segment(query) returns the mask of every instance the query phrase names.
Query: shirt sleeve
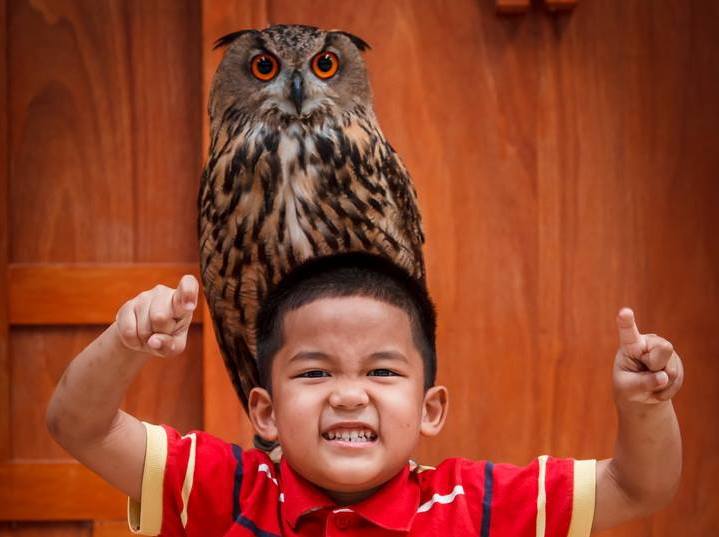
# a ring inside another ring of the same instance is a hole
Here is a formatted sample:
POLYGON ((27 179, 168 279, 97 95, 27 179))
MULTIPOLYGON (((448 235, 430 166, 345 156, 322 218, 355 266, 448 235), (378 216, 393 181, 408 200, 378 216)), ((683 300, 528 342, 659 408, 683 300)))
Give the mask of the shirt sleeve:
POLYGON ((182 435, 172 427, 154 425, 143 422, 147 433, 147 439, 140 502, 128 499, 128 521, 130 529, 133 533, 152 536, 161 535, 169 536, 222 535, 233 522, 233 512, 238 493, 235 475, 241 468, 242 453, 239 448, 201 431, 195 431, 182 435))
POLYGON ((596 460, 583 461, 549 457, 545 455, 540 457, 524 468, 506 464, 490 465, 484 491, 485 511, 490 519, 486 525, 491 526, 492 534, 534 537, 589 537, 594 516, 596 479, 596 460))

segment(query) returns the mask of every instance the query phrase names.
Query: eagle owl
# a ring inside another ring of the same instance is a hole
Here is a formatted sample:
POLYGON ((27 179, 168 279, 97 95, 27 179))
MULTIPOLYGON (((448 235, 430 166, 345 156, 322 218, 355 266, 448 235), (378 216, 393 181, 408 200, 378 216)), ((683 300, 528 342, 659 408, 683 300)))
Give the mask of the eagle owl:
POLYGON ((421 249, 424 239, 414 190, 405 167, 381 131, 373 111, 370 87, 362 52, 370 48, 366 42, 350 33, 297 25, 277 25, 261 30, 242 30, 220 38, 214 47, 227 47, 212 83, 209 99, 210 137, 209 157, 202 175, 198 203, 201 275, 218 342, 234 386, 246 409, 249 392, 257 383, 254 326, 259 303, 284 274, 308 258, 342 252, 361 251, 385 255, 416 278, 424 282, 424 264, 421 249))

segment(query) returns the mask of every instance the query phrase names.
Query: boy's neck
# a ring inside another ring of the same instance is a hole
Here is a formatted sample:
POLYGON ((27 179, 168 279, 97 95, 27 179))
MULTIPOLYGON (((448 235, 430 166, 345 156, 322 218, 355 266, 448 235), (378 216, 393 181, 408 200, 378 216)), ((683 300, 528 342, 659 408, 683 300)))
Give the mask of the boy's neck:
POLYGON ((342 506, 350 505, 358 503, 373 495, 380 487, 376 487, 365 491, 347 492, 331 491, 323 488, 323 492, 329 496, 337 505, 342 506))

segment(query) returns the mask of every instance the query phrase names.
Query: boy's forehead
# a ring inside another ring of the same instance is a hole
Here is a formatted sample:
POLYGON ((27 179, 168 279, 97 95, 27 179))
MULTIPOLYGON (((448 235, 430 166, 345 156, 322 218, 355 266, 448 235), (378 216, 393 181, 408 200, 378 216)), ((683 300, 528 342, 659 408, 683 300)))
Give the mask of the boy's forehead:
POLYGON ((409 327, 410 322, 409 315, 401 308, 388 302, 370 296, 360 295, 349 295, 347 296, 327 296, 317 298, 285 314, 285 321, 289 320, 294 321, 300 319, 321 322, 331 322, 339 320, 346 320, 351 321, 360 318, 370 318, 382 319, 400 322, 406 322, 409 327))
POLYGON ((336 337, 380 337, 384 342, 393 341, 402 345, 412 341, 410 316, 399 307, 375 298, 359 295, 336 297, 321 297, 286 313, 283 320, 283 338, 286 345, 299 340, 306 342, 319 339, 326 340, 336 337))

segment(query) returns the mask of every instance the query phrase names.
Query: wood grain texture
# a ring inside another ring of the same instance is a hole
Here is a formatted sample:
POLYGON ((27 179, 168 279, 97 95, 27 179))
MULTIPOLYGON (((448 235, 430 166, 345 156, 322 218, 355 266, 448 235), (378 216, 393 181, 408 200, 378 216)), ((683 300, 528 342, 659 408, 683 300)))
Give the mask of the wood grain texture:
MULTIPOLYGON (((719 521, 719 423, 711 418, 719 409, 719 341, 710 336, 719 332, 719 250, 713 230, 719 225, 719 182, 719 135, 715 121, 719 114, 719 45, 711 29, 719 26, 719 5, 707 0, 689 6, 678 0, 661 0, 648 11, 641 2, 580 2, 571 17, 549 17, 540 9, 518 19, 497 17, 491 2, 459 1, 449 10, 440 2, 364 2, 360 11, 354 5, 324 1, 273 0, 267 3, 267 21, 309 24, 352 31, 374 47, 367 55, 379 122, 415 178, 425 221, 429 282, 439 310, 440 380, 450 388, 451 415, 442 436, 421 446, 417 456, 430 463, 454 455, 524 464, 540 453, 586 458, 611 456, 616 428, 609 375, 617 344, 614 318, 621 305, 634 306, 641 330, 663 334, 674 342, 687 366, 687 381, 676 402, 687 455, 681 490, 671 506, 650 518, 604 533, 613 536, 704 536, 717 532, 719 521)), ((231 31, 245 26, 224 20, 231 31)))
MULTIPOLYGON (((155 281, 143 279, 143 267, 99 274, 92 269, 108 269, 107 264, 153 263, 180 267, 197 260, 195 200, 200 169, 200 38, 199 3, 193 0, 128 1, 60 0, 12 0, 1 28, 7 43, 8 100, 2 109, 7 119, 8 138, 2 149, 7 149, 10 168, 8 202, 9 262, 30 263, 40 272, 28 273, 19 301, 37 296, 38 288, 52 283, 44 278, 58 267, 37 265, 63 263, 74 266, 70 273, 54 272, 57 277, 45 296, 58 297, 55 285, 64 284, 66 313, 46 300, 33 320, 54 323, 110 323, 121 302, 166 278, 160 273, 144 274, 155 281), (88 269, 77 286, 72 272, 78 263, 103 264, 88 269), (98 286, 109 293, 97 293, 98 286)), ((48 399, 69 360, 99 333, 99 327, 77 326, 13 326, 10 333, 11 391, 8 410, 12 433, 9 456, 37 469, 36 479, 17 475, 17 486, 42 487, 40 461, 70 459, 48 436, 43 419, 48 399)), ((202 428, 201 328, 192 327, 186 352, 172 361, 152 360, 130 389, 123 407, 143 420, 174 425, 182 431, 202 428)), ((64 497, 62 488, 53 486, 42 499, 51 506, 68 498, 86 511, 72 516, 123 519, 126 502, 99 489, 91 491, 99 497, 87 501, 78 490, 64 497), (111 507, 95 508, 100 501, 111 507)), ((88 535, 93 526, 89 522, 64 525, 5 524, 0 531, 21 535, 88 535)), ((41 511, 38 498, 18 499, 28 512, 41 511)))
POLYGON ((135 261, 142 262, 184 261, 198 263, 199 249, 196 230, 197 210, 197 192, 201 170, 201 131, 199 127, 204 107, 201 97, 201 69, 200 2, 165 0, 159 1, 131 0, 127 3, 130 50, 129 63, 132 69, 131 91, 133 108, 132 152, 134 159, 135 204, 136 210, 135 261))
MULTIPOLYGON (((11 453, 12 459, 27 462, 34 460, 71 460, 70 456, 50 437, 45 424, 45 413, 49 399, 71 359, 103 331, 104 327, 18 327, 13 330, 10 351, 13 361, 11 380, 11 453)), ((171 359, 154 359, 149 361, 128 391, 122 408, 139 419, 158 424, 162 423, 171 425, 184 432, 203 427, 203 405, 201 347, 202 334, 200 327, 192 327, 188 335, 187 348, 183 353, 171 359)))
MULTIPOLYGON (((191 274, 199 279, 199 265, 191 263, 88 264, 35 264, 12 264, 9 268, 9 321, 11 325, 45 325, 110 324, 114 322, 117 311, 124 303, 143 291, 160 284, 175 288, 184 274, 191 274)), ((199 306, 193 318, 194 323, 202 322, 199 306)))
POLYGON ((133 112, 131 86, 132 70, 128 53, 127 11, 121 2, 46 1, 36 2, 18 1, 10 3, 8 27, 9 52, 8 71, 12 84, 8 106, 12 168, 10 225, 13 235, 10 252, 11 262, 130 262, 135 256, 136 211, 134 204, 133 112))
POLYGON ((93 518, 118 519, 125 516, 127 506, 125 497, 89 470, 77 463, 34 463, 32 464, 0 464, 0 479, 4 486, 0 488, 0 520, 24 520, 28 521, 51 520, 88 520, 93 518))
POLYGON ((200 170, 198 121, 201 113, 199 63, 199 7, 197 2, 165 0, 154 2, 95 2, 90 0, 18 1, 12 3, 9 15, 9 71, 13 85, 8 106, 13 177, 10 189, 11 204, 19 210, 11 211, 11 260, 15 262, 144 262, 193 261, 197 259, 195 199, 200 170))
POLYGON ((8 313, 8 228, 8 178, 9 166, 7 156, 7 66, 6 62, 7 52, 7 39, 6 0, 0 0, 0 112, 2 119, 0 123, 0 462, 8 460, 10 451, 10 412, 9 408, 10 392, 9 376, 10 372, 10 361, 8 351, 9 330, 8 313))

